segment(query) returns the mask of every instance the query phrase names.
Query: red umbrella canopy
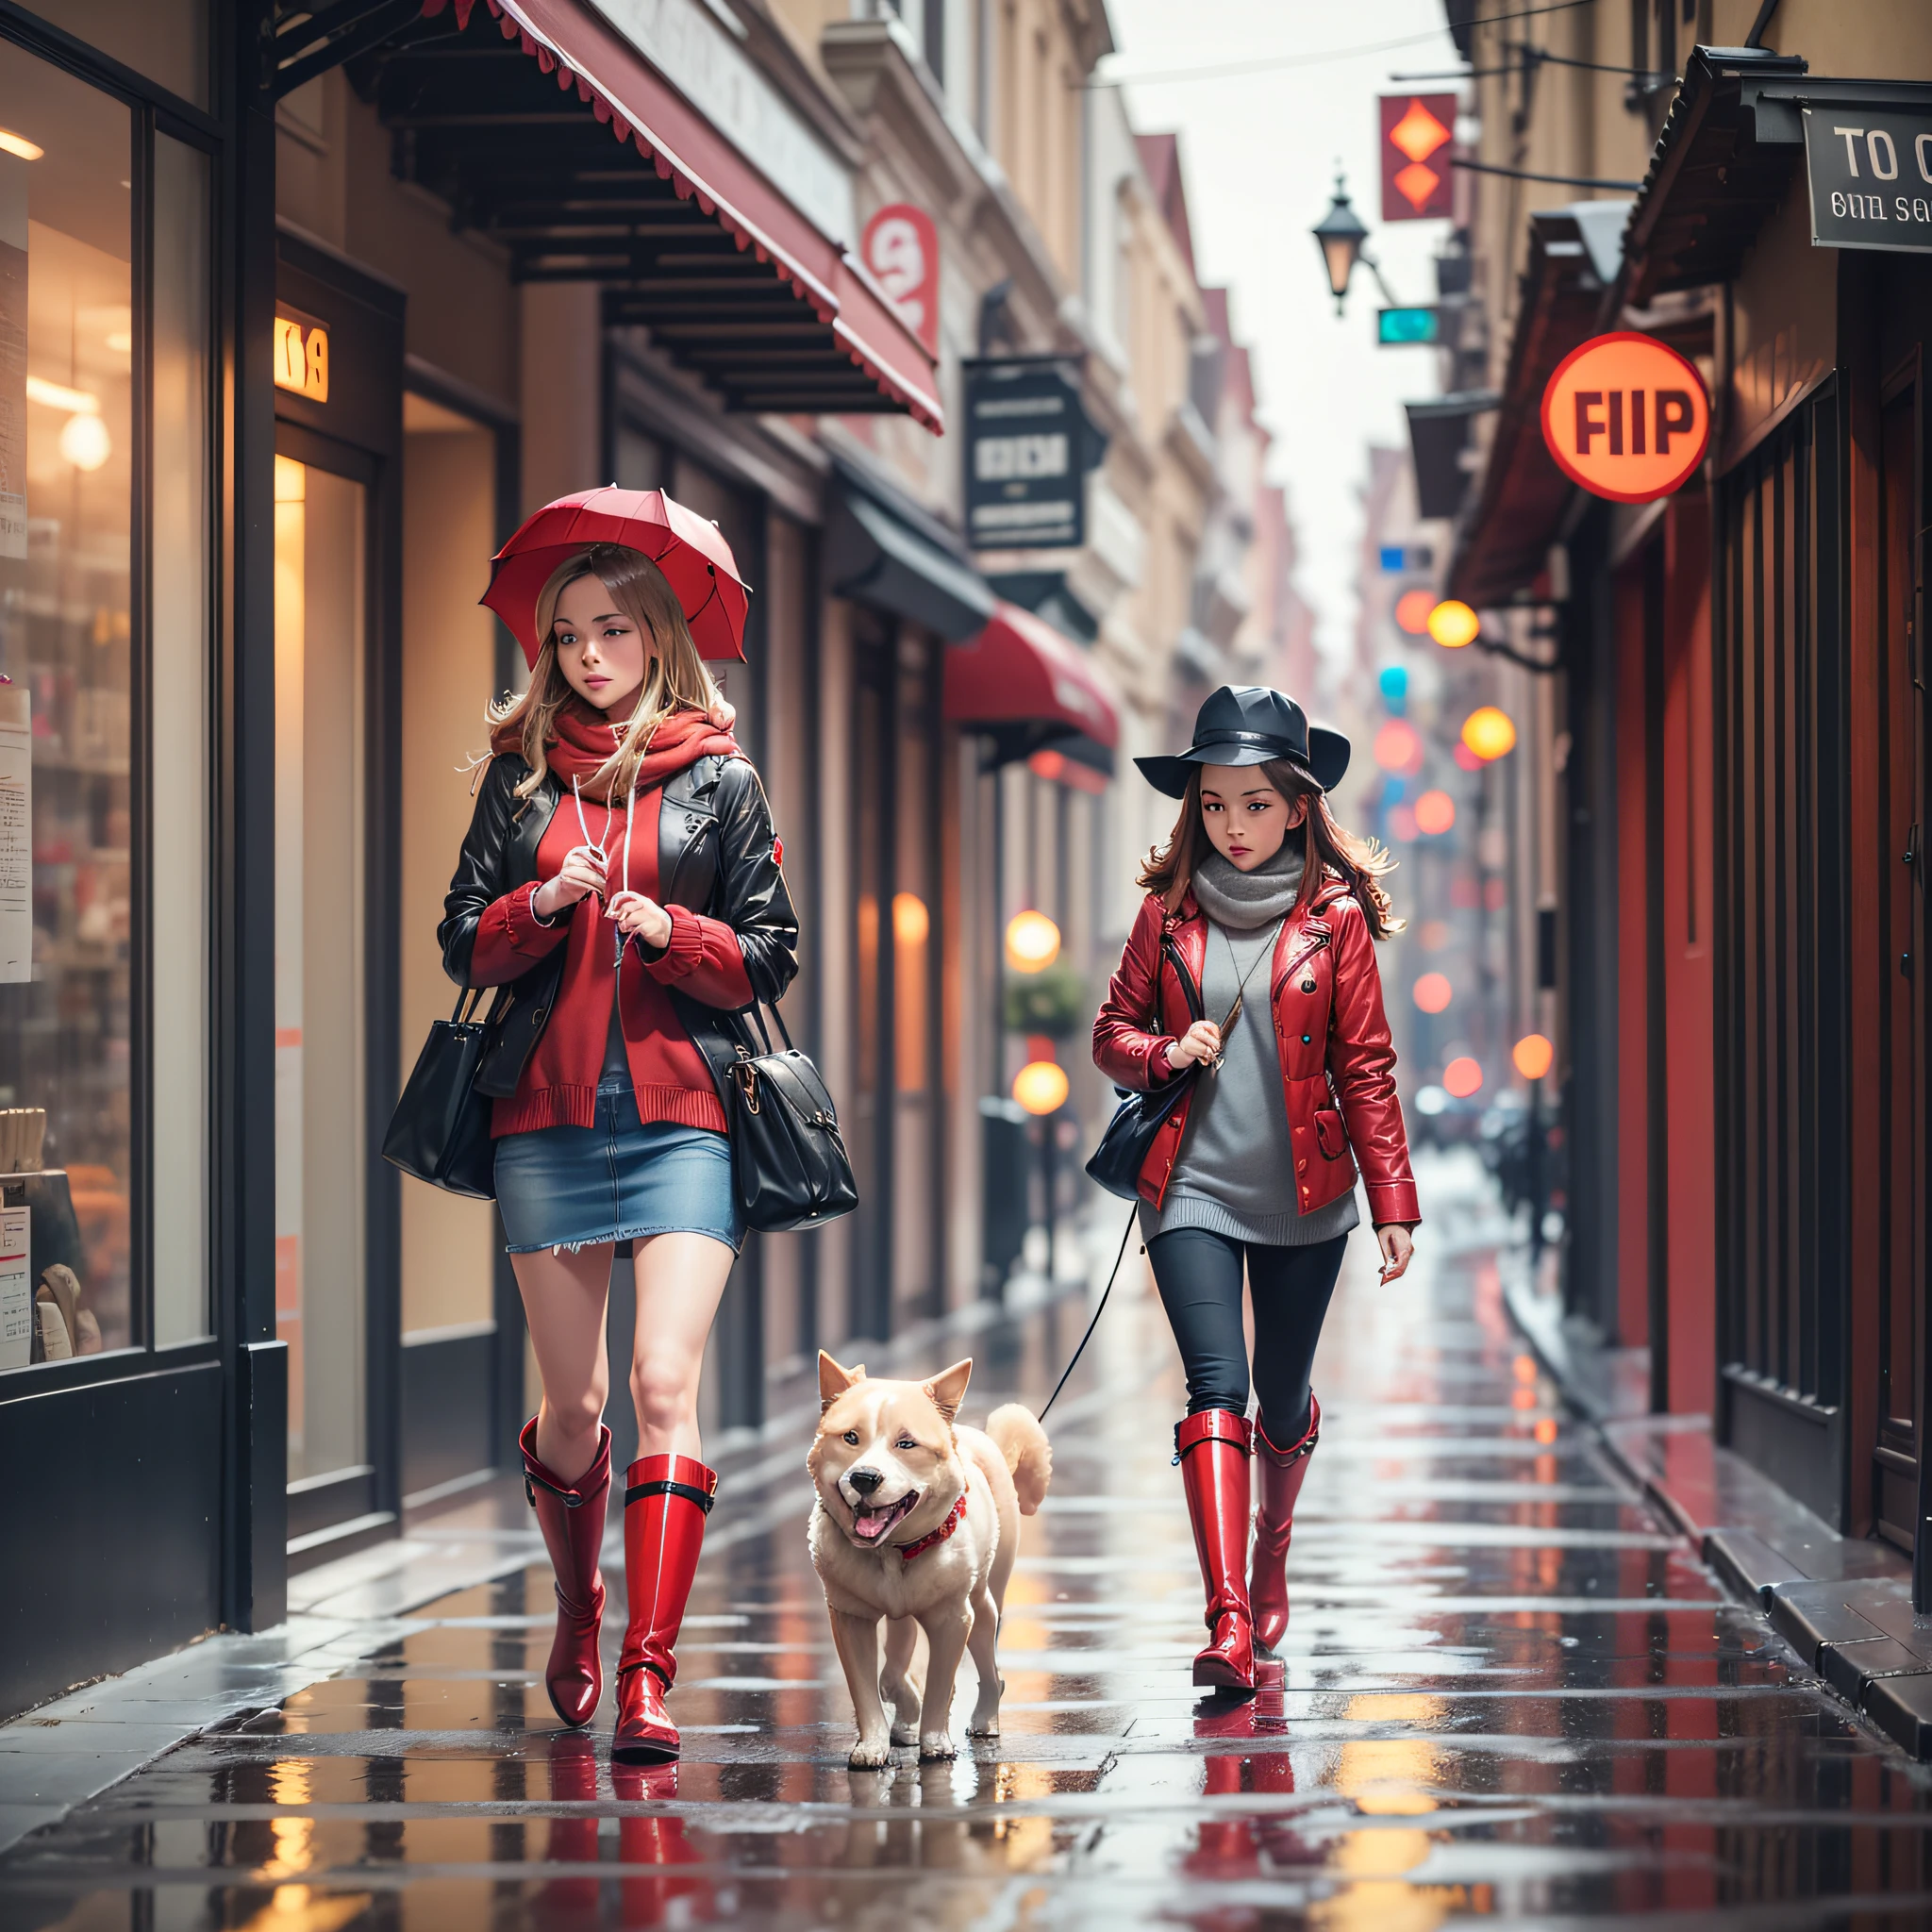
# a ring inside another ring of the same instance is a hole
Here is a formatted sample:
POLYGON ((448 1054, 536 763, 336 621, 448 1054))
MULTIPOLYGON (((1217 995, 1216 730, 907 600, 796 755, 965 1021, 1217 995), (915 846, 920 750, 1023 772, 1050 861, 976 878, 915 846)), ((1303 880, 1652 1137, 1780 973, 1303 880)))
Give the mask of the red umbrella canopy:
POLYGON ((595 544, 616 544, 637 549, 657 563, 678 598, 702 658, 742 660, 748 595, 729 546, 716 525, 658 490, 635 491, 609 486, 562 497, 539 509, 510 537, 493 560, 491 584, 481 602, 507 623, 533 667, 541 643, 536 630, 538 596, 553 572, 571 557, 595 544))

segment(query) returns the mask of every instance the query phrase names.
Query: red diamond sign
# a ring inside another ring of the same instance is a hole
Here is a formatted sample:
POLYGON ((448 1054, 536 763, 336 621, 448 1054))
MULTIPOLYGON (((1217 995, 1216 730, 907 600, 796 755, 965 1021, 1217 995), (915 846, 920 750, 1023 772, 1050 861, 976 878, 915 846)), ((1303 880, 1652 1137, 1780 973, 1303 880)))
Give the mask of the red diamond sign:
POLYGON ((1382 96, 1379 109, 1383 222, 1447 217, 1452 211, 1452 172, 1447 152, 1453 142, 1457 99, 1454 94, 1382 96))

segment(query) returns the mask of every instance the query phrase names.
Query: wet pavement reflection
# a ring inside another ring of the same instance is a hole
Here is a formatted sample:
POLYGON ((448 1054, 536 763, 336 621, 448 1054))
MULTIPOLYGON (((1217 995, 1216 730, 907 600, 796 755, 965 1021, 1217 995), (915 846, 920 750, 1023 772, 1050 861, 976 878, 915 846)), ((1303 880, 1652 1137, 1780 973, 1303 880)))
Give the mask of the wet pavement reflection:
MULTIPOLYGON (((848 1772, 851 1713, 805 1547, 804 1435, 758 1489, 723 1503, 697 1586, 672 1704, 688 1753, 675 1768, 611 1767, 608 1698, 591 1735, 560 1732, 540 1682, 551 1622, 549 1575, 540 1570, 442 1598, 406 1622, 389 1647, 242 1724, 187 1742, 0 1859, 0 1924, 192 1928, 765 1926, 1313 1925, 1412 1932, 1463 1919, 1900 1927, 1932 1923, 1932 1784, 1832 1703, 1756 1613, 1737 1607, 1564 1413, 1507 1324, 1493 1255, 1472 1239, 1458 1253, 1454 1212, 1437 1221, 1410 1279, 1384 1290, 1357 1241, 1317 1368, 1325 1425, 1295 1528, 1286 1681, 1241 1706, 1197 1697, 1188 1682, 1202 1598, 1170 1444, 1180 1383, 1156 1303, 1129 1298, 1112 1309, 1054 1423, 1055 1490, 1025 1533, 1002 1638, 1004 1736, 965 1746, 973 1672, 961 1671, 955 1763, 848 1772)), ((969 1420, 1013 1392, 1038 1401, 1079 1325, 1067 1309, 1045 1339, 1019 1324, 981 1335, 969 1420)))

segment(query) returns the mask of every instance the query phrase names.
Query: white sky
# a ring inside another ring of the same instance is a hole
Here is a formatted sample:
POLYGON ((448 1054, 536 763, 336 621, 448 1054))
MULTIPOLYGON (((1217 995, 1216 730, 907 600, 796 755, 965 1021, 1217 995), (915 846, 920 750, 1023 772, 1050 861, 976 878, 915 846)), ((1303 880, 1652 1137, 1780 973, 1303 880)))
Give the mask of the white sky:
MULTIPOLYGON (((1107 0, 1119 51, 1102 65, 1101 77, 1291 58, 1306 63, 1189 80, 1131 83, 1125 98, 1137 131, 1178 130, 1197 266, 1202 283, 1231 288, 1234 332, 1254 353, 1261 420, 1274 433, 1270 477, 1286 484, 1302 551, 1298 581, 1318 612, 1322 648, 1340 653, 1350 647, 1366 445, 1407 442, 1401 400, 1438 393, 1437 352, 1424 348, 1376 349, 1373 340, 1379 295, 1367 270, 1357 269, 1344 317, 1338 322, 1311 229, 1328 208, 1337 158, 1391 290, 1407 304, 1434 301, 1432 256, 1449 232, 1446 221, 1380 224, 1376 104, 1392 73, 1439 72, 1457 63, 1441 0, 1365 0, 1339 8, 1328 0, 1107 0), (1331 49, 1380 47, 1379 51, 1324 59, 1331 49)), ((1454 92, 1446 80, 1415 91, 1454 92)))

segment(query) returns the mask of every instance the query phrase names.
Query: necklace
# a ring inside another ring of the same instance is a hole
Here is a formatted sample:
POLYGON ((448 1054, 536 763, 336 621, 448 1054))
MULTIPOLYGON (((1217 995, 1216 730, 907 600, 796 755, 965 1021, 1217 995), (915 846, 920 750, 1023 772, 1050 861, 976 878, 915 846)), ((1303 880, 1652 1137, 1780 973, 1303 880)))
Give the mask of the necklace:
POLYGON ((1245 986, 1261 960, 1272 957, 1289 915, 1285 913, 1243 972, 1225 928, 1219 927, 1237 976, 1237 990, 1233 1003, 1220 1027, 1222 1049, 1210 1063, 1211 1070, 1218 1072, 1224 1059, 1228 1037, 1240 1020, 1243 1006, 1245 986))

